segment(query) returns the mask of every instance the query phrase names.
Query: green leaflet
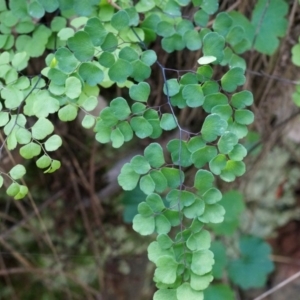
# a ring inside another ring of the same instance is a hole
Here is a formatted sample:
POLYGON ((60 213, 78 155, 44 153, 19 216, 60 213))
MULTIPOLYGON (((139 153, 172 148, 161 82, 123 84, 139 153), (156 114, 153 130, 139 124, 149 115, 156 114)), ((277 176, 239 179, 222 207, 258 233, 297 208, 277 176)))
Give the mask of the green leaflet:
POLYGON ((282 0, 273 0, 268 3, 267 4, 267 0, 259 0, 256 4, 252 15, 252 19, 251 23, 254 25, 257 30, 258 34, 255 40, 255 44, 254 45, 257 50, 263 53, 271 55, 275 52, 279 45, 278 37, 283 37, 287 29, 288 21, 285 17, 288 11, 288 6, 286 2, 282 0), (264 19, 261 21, 262 17, 264 19))
POLYGON ((268 274, 273 271, 274 265, 272 261, 270 261, 269 256, 271 252, 270 246, 262 240, 260 238, 248 236, 245 236, 240 239, 239 247, 240 247, 241 258, 234 260, 230 262, 228 272, 230 277, 233 282, 241 287, 241 288, 246 289, 253 287, 260 287, 264 285, 266 281, 268 274))
POLYGON ((235 232, 239 225, 241 213, 245 210, 245 206, 244 204, 242 195, 238 192, 233 190, 225 193, 222 198, 219 204, 223 206, 226 212, 222 224, 212 224, 209 226, 213 229, 216 234, 223 235, 231 235, 235 232))

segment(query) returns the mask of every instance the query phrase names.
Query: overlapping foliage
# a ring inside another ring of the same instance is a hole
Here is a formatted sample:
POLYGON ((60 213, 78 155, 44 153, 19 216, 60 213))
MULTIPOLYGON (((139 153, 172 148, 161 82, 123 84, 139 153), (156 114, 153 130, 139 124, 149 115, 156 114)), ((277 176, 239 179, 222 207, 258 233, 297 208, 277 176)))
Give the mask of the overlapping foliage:
MULTIPOLYGON (((212 267, 224 251, 224 246, 214 243, 211 251, 211 237, 208 228, 221 235, 231 234, 236 228, 240 211, 236 207, 236 195, 231 195, 229 203, 216 186, 215 179, 231 182, 245 173, 244 157, 248 153, 240 140, 248 134, 247 126, 253 122, 255 116, 248 108, 253 102, 252 92, 241 89, 245 82, 246 63, 241 54, 252 49, 271 55, 278 46, 278 38, 284 35, 287 25, 284 17, 287 11, 287 4, 282 0, 273 0, 268 6, 264 0, 258 0, 251 21, 236 11, 218 12, 218 0, 169 1, 141 0, 134 4, 129 1, 108 2, 95 0, 79 1, 26 1, 9 0, 9 7, 1 0, 0 55, 1 100, 0 105, 0 125, 5 136, 0 152, 5 144, 10 151, 18 147, 20 155, 26 159, 36 158, 36 166, 48 174, 57 170, 62 164, 50 155, 62 145, 62 138, 56 133, 51 117, 55 113, 62 122, 73 121, 81 110, 86 114, 81 123, 84 128, 94 128, 96 140, 102 144, 111 143, 113 148, 119 148, 135 137, 142 139, 149 138, 155 140, 145 148, 143 155, 137 155, 124 165, 117 180, 125 191, 132 191, 138 186, 147 197, 138 205, 138 213, 133 220, 133 228, 142 235, 157 234, 156 240, 149 245, 148 252, 149 259, 156 265, 154 277, 158 289, 153 298, 157 300, 171 299, 204 299, 203 291, 208 287, 214 276, 219 279, 223 274, 212 267), (168 53, 185 49, 202 53, 193 70, 180 72, 180 76, 168 77, 165 69, 150 44, 158 38, 161 42, 162 49, 168 53), (176 110, 187 108, 203 108, 207 115, 201 127, 195 132, 189 132, 183 129, 176 117, 176 110), (149 100, 153 89, 147 81, 155 64, 164 78, 163 92, 165 103, 158 107, 151 107, 149 100), (109 100, 109 105, 96 117, 90 113, 97 105, 100 88, 108 88, 114 84, 127 90, 127 97, 117 97, 109 100), (46 66, 36 76, 26 76, 22 73, 28 65, 29 59, 45 55, 46 66), (178 137, 169 141, 165 149, 156 141, 164 132, 177 129, 178 137), (36 21, 48 13, 58 12, 47 26, 36 21), (185 168, 195 168, 193 183, 189 185, 185 179, 185 168), (194 7, 192 16, 183 16, 181 10, 189 5, 194 7), (220 78, 215 78, 214 71, 217 66, 223 67, 224 73, 220 78), (228 209, 226 218, 224 206, 228 209), (183 139, 184 132, 189 138, 183 139)), ((232 281, 243 288, 263 285, 272 266, 268 259, 269 249, 262 241, 249 237, 243 237, 240 242, 241 259, 237 258, 229 264, 228 273, 232 281), (262 259, 266 265, 254 279, 243 275, 262 259), (260 260, 256 261, 250 249, 261 250, 260 260)), ((26 172, 24 165, 17 164, 9 172, 0 174, 0 187, 6 177, 11 182, 6 191, 8 195, 17 199, 25 197, 28 191, 27 187, 19 182, 26 172)), ((215 299, 215 293, 232 293, 221 285, 207 290, 206 299, 215 299)), ((297 62, 297 46, 294 47, 294 61, 297 62)))

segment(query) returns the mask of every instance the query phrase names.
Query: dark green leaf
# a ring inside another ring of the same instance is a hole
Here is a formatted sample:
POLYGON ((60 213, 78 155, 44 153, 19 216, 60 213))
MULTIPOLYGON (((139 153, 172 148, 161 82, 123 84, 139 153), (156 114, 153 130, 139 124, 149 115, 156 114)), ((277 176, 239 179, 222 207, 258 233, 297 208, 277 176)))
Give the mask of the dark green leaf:
POLYGON ((104 78, 104 74, 102 70, 94 63, 88 62, 80 64, 79 71, 78 71, 80 76, 88 85, 93 86, 97 85, 97 84, 101 83, 104 78))
POLYGON ((87 33, 83 31, 77 31, 74 36, 68 39, 68 45, 70 49, 74 52, 75 57, 79 60, 84 62, 89 60, 93 57, 94 53, 94 46, 88 33, 87 33))
POLYGON ((149 122, 143 117, 137 116, 139 117, 133 117, 130 122, 130 124, 133 130, 138 137, 142 139, 147 137, 151 135, 153 131, 153 128, 149 122))
POLYGON ((108 72, 108 74, 111 80, 116 82, 119 83, 124 83, 127 79, 132 73, 133 72, 133 68, 131 64, 127 61, 122 59, 118 59, 110 68, 108 72))
POLYGON ((249 236, 245 236, 240 239, 240 244, 241 258, 233 261, 229 263, 228 273, 230 278, 234 283, 238 285, 243 289, 256 288, 264 286, 266 282, 268 274, 273 271, 274 267, 273 263, 270 259, 271 249, 269 245, 259 238, 249 236))
POLYGON ((160 144, 156 143, 151 143, 150 145, 146 147, 144 151, 144 155, 145 157, 153 168, 158 168, 162 166, 165 162, 163 151, 163 150, 160 144))

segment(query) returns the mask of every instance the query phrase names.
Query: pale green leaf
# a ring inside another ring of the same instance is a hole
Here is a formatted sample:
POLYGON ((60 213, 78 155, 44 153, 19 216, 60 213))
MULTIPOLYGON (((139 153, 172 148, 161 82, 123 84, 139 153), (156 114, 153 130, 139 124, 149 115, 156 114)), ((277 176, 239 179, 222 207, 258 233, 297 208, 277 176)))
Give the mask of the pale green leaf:
POLYGON ((60 136, 55 134, 48 138, 44 145, 47 152, 48 151, 54 151, 58 149, 62 144, 62 140, 60 136))

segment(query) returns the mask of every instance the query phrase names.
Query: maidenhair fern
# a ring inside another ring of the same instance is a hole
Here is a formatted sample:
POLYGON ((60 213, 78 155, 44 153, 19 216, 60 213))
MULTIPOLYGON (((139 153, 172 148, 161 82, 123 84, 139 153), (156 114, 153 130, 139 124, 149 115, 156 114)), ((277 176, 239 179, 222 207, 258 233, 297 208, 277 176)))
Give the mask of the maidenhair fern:
MULTIPOLYGON (((61 167, 60 162, 52 157, 52 153, 62 145, 62 138, 54 133, 54 123, 48 118, 55 113, 62 122, 75 120, 80 109, 86 114, 81 123, 84 128, 94 128, 96 141, 103 144, 110 143, 113 148, 120 148, 135 136, 140 139, 150 138, 155 140, 144 149, 143 155, 137 155, 124 165, 117 180, 125 192, 138 186, 147 198, 138 205, 138 213, 133 220, 133 229, 143 235, 156 234, 156 239, 148 246, 148 257, 156 266, 154 280, 158 289, 154 296, 154 300, 203 300, 203 292, 213 279, 212 272, 215 260, 211 247, 211 237, 207 229, 223 222, 225 211, 220 202, 222 195, 215 183, 217 176, 229 183, 245 173, 244 158, 248 152, 239 141, 247 135, 247 126, 253 122, 254 116, 248 108, 254 101, 250 91, 244 90, 246 63, 241 54, 253 48, 267 54, 273 53, 278 45, 278 38, 284 35, 287 23, 284 18, 288 5, 282 0, 271 1, 269 8, 264 0, 259 0, 254 9, 251 21, 238 12, 218 12, 218 0, 177 0, 157 1, 153 0, 129 1, 57 1, 27 1, 10 0, 8 8, 5 0, 0 0, 1 22, 0 49, 0 87, 1 91, 0 120, 4 140, 0 152, 6 146, 10 151, 18 147, 20 155, 26 159, 37 158, 36 165, 45 172, 51 173, 61 167), (159 40, 162 48, 167 54, 185 49, 199 52, 199 60, 194 62, 194 69, 184 71, 167 69, 151 47, 151 42, 159 40), (176 116, 176 112, 187 107, 203 109, 206 114, 202 127, 194 132, 189 132, 183 128, 176 116), (96 116, 89 114, 97 105, 100 88, 108 88, 114 84, 125 90, 124 95, 109 100, 109 105, 96 116), (152 73, 154 64, 163 77, 163 103, 152 107, 149 99, 156 88, 147 82, 152 73), (48 52, 41 74, 30 77, 22 74, 31 58, 40 57, 48 52), (164 132, 176 130, 179 136, 168 141, 165 149, 156 141, 164 132), (47 26, 38 21, 48 13, 56 13, 47 26), (194 179, 186 183, 185 172, 187 167, 194 169, 194 179), (221 77, 214 74, 216 66, 221 66, 224 72, 221 77), (191 16, 182 15, 183 7, 190 7, 191 16)), ((0 187, 8 178, 7 194, 16 199, 24 198, 29 190, 19 180, 26 174, 25 166, 15 165, 8 173, 0 172, 0 187)), ((238 285, 243 261, 237 261, 228 268, 238 285)), ((241 253, 247 252, 249 238, 241 241, 241 253)), ((293 58, 296 62, 298 49, 295 45, 293 58)), ((267 268, 261 276, 265 275, 273 268, 267 268)))

